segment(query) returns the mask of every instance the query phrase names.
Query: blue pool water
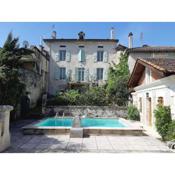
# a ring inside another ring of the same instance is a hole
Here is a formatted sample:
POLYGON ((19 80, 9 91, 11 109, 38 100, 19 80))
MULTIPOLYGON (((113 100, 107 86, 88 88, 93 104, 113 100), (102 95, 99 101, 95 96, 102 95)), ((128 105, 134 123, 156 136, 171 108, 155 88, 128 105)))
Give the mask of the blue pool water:
MULTIPOLYGON (((95 118, 84 118, 82 119, 81 120, 81 126, 84 127, 126 127, 122 122, 117 119, 111 119, 95 118)), ((44 120, 34 126, 43 127, 50 127, 54 126, 65 127, 71 127, 72 125, 72 118, 51 118, 44 120)))

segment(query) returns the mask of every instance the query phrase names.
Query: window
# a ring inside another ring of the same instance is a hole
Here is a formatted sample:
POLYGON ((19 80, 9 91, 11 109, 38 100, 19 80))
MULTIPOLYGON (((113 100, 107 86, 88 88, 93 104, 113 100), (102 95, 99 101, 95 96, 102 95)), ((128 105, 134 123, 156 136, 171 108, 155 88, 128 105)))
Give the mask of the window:
POLYGON ((59 52, 60 57, 60 61, 65 61, 66 57, 66 50, 60 50, 60 54, 59 52))
POLYGON ((79 48, 84 48, 84 46, 82 45, 80 45, 79 48))
POLYGON ((102 62, 103 60, 103 51, 97 51, 97 60, 98 62, 102 62))
POLYGON ((139 111, 142 112, 142 98, 140 96, 139 101, 139 111))
POLYGON ((83 68, 78 68, 78 81, 84 81, 84 73, 85 69, 83 68))
POLYGON ((80 49, 79 51, 79 55, 78 56, 79 62, 85 62, 85 50, 84 49, 80 49))
POLYGON ((66 78, 66 68, 64 67, 60 67, 60 72, 59 79, 61 80, 65 80, 66 78))
POLYGON ((103 48, 103 46, 98 46, 98 48, 103 48))
POLYGON ((164 105, 164 101, 163 97, 158 97, 158 105, 164 106, 162 105, 164 105))
POLYGON ((60 45, 60 47, 65 48, 67 46, 63 45, 60 45))
POLYGON ((97 80, 103 80, 103 68, 97 68, 97 80))

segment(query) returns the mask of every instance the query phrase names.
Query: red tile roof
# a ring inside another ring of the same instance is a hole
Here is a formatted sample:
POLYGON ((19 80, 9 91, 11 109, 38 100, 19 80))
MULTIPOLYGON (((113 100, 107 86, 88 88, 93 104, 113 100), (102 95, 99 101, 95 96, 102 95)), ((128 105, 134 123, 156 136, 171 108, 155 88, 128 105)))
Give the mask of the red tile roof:
POLYGON ((142 74, 142 73, 147 66, 153 68, 158 71, 161 72, 162 77, 165 77, 170 75, 175 74, 175 57, 174 59, 160 58, 149 58, 145 59, 141 58, 138 58, 133 69, 132 73, 128 82, 128 86, 131 88, 137 86, 137 83, 140 78, 140 77, 142 74))

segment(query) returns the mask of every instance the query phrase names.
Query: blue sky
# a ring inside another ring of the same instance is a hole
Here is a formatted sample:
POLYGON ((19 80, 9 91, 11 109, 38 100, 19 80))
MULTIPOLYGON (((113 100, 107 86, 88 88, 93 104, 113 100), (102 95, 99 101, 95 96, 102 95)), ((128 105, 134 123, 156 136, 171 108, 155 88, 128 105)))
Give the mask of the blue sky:
POLYGON ((55 25, 55 29, 57 32, 57 38, 77 38, 77 33, 82 30, 86 33, 86 38, 109 38, 110 34, 110 28, 115 26, 116 32, 116 37, 120 43, 127 46, 128 44, 128 33, 131 32, 134 34, 134 47, 141 45, 140 38, 140 33, 143 32, 143 44, 154 45, 162 45, 175 46, 175 23, 160 23, 151 22, 153 23, 139 22, 95 22, 65 22, 67 23, 59 22, 46 22, 42 23, 38 22, 33 22, 19 23, 15 22, 11 23, 4 23, 0 22, 0 46, 1 48, 9 32, 12 31, 13 35, 19 37, 21 43, 26 40, 32 45, 39 45, 41 37, 48 38, 50 37, 53 25, 55 25))

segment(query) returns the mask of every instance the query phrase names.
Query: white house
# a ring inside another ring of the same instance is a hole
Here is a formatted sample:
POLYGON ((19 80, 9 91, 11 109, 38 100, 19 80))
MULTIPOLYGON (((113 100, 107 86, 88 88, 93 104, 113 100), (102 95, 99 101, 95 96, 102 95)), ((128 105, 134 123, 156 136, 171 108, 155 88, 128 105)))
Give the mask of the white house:
POLYGON ((145 125, 143 126, 149 127, 155 130, 155 125, 154 108, 155 110, 157 104, 162 104, 166 106, 170 106, 171 110, 172 118, 175 119, 175 59, 161 58, 151 58, 147 59, 143 58, 138 58, 136 62, 129 80, 128 85, 132 91, 133 104, 137 106, 140 112, 141 120, 141 122, 145 125))
POLYGON ((54 94, 58 91, 63 90, 67 87, 68 83, 92 83, 103 84, 106 82, 110 63, 114 63, 118 64, 120 54, 124 48, 120 46, 117 52, 116 48, 118 45, 118 41, 115 37, 113 27, 110 32, 110 39, 85 39, 85 32, 80 32, 77 39, 64 39, 55 37, 57 32, 53 31, 51 39, 44 39, 44 46, 46 50, 50 53, 49 79, 49 93, 54 94))

